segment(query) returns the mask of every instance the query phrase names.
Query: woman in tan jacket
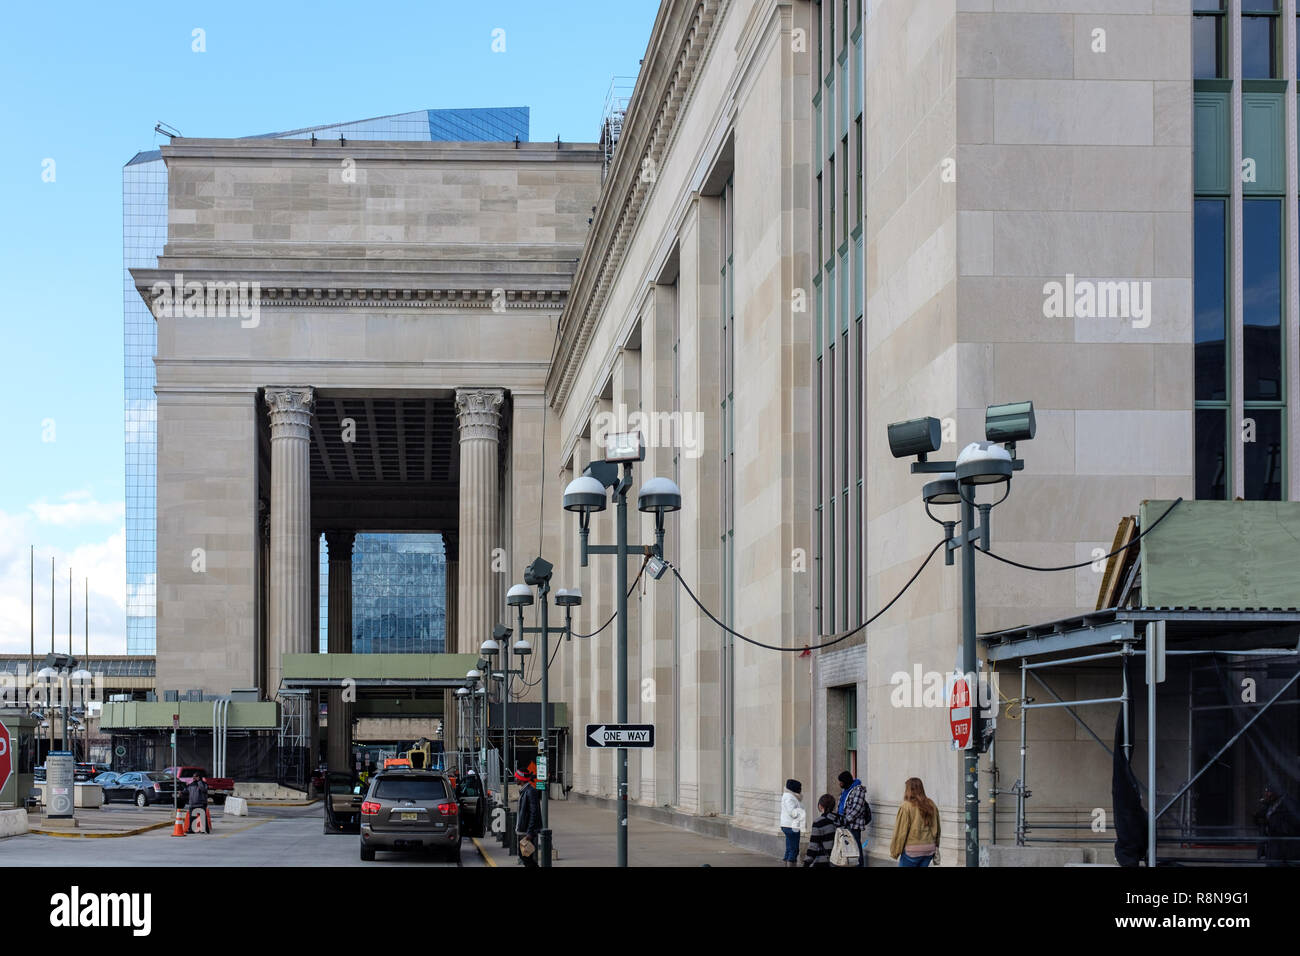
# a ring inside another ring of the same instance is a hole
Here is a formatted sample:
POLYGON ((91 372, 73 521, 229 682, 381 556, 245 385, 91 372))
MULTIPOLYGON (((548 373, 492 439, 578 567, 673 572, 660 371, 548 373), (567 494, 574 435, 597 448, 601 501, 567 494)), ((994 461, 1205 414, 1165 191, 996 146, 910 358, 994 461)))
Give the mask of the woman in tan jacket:
POLYGON ((925 793, 921 778, 912 777, 906 781, 904 798, 897 815, 890 851, 891 857, 897 858, 899 867, 927 867, 936 856, 941 833, 937 806, 925 793))

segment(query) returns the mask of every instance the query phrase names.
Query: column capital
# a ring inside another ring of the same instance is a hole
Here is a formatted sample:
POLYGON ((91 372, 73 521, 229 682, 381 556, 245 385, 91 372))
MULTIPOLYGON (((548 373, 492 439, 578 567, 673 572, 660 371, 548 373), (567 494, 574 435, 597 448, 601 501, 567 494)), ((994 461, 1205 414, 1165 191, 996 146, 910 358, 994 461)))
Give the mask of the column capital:
POLYGON ((456 392, 455 405, 460 431, 460 440, 479 439, 498 440, 501 422, 501 408, 504 402, 504 391, 500 389, 458 389, 456 392))
POLYGON ((269 414, 270 423, 274 438, 277 430, 287 426, 291 429, 295 426, 304 428, 309 427, 315 399, 314 388, 307 386, 267 386, 264 391, 265 399, 269 414))
POLYGON ((328 558, 331 565, 336 562, 351 562, 356 533, 349 531, 328 531, 324 532, 328 551, 328 558))

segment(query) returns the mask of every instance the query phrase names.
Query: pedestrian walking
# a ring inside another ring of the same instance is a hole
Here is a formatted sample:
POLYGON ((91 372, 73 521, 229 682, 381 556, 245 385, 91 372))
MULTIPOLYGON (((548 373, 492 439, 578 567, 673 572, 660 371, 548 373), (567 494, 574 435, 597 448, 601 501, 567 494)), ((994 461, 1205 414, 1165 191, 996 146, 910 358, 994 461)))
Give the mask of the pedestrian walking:
POLYGON ((803 864, 806 867, 831 867, 831 855, 835 832, 837 827, 836 800, 831 794, 823 794, 818 800, 817 806, 821 814, 812 826, 803 864))
POLYGON ((905 783, 904 798, 897 815, 890 851, 891 857, 897 858, 899 867, 926 867, 938 859, 941 830, 937 805, 926 795, 921 778, 911 777, 905 783))
POLYGON ((515 773, 515 779, 520 788, 520 792, 516 824, 516 834, 518 841, 518 853, 521 863, 526 867, 538 867, 537 845, 541 824, 540 794, 535 785, 535 778, 522 769, 515 773))
POLYGON ((846 827, 852 834, 859 851, 857 866, 865 866, 865 853, 863 849, 863 834, 871 819, 871 811, 866 799, 865 788, 861 781, 846 770, 840 773, 837 779, 841 787, 841 793, 837 808, 841 826, 846 827))
POLYGON ((801 803, 801 782, 792 778, 786 781, 785 790, 782 795, 780 809, 780 828, 785 837, 785 852, 782 860, 786 867, 796 867, 798 863, 799 848, 802 830, 806 821, 806 813, 801 803))

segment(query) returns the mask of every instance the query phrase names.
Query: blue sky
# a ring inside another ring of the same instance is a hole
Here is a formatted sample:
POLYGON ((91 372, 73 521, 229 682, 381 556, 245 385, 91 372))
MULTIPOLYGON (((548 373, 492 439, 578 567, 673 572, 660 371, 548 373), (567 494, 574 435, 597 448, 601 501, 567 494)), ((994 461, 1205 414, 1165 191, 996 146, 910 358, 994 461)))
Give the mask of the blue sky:
POLYGON ((66 640, 67 566, 74 566, 76 633, 82 634, 81 578, 90 576, 92 652, 123 649, 123 345, 121 260, 121 169, 134 153, 166 141, 151 131, 159 119, 194 137, 247 135, 426 108, 529 106, 532 140, 593 141, 610 79, 637 73, 658 5, 650 0, 478 3, 426 0, 420 3, 290 3, 9 5, 0 39, 0 120, 9 147, 0 152, 0 182, 5 183, 0 251, 5 287, 3 405, 9 410, 6 467, 0 469, 0 652, 28 647, 28 544, 37 545, 37 648, 44 614, 48 647, 49 560, 54 555, 59 583, 55 590, 66 640), (493 30, 504 30, 505 52, 493 52, 493 30), (206 52, 194 52, 194 29, 202 29, 206 52), (53 182, 43 181, 48 159, 53 161, 53 182))

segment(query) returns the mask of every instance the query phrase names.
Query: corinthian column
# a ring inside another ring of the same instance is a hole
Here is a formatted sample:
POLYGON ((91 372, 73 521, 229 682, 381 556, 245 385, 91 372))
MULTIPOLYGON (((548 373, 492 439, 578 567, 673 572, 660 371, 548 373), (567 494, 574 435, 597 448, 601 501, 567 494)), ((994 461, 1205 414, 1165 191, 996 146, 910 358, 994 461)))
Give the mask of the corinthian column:
POLYGON ((266 387, 265 398, 269 413, 271 440, 269 631, 266 694, 273 699, 279 689, 282 654, 308 653, 312 648, 310 637, 311 614, 310 609, 311 493, 310 486, 310 426, 315 394, 311 387, 266 387))
POLYGON ((505 396, 501 389, 460 389, 455 395, 460 437, 459 498, 459 549, 457 617, 458 634, 456 652, 473 653, 490 634, 497 615, 496 587, 491 568, 493 551, 500 546, 498 514, 499 439, 500 413, 505 396))
MULTIPOLYGON (((330 654, 352 653, 352 561, 355 533, 326 531, 325 535, 328 551, 328 598, 327 647, 330 654)), ((343 689, 328 691, 328 765, 331 770, 352 770, 351 747, 351 733, 352 711, 351 703, 343 701, 343 689)))

